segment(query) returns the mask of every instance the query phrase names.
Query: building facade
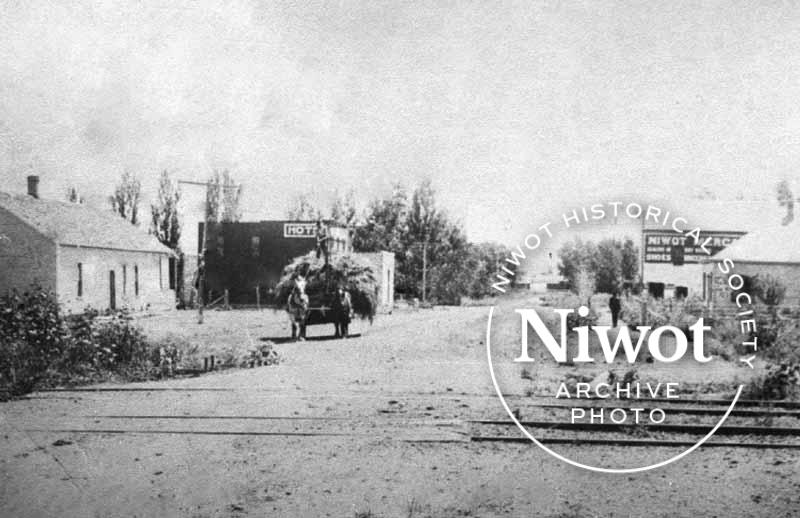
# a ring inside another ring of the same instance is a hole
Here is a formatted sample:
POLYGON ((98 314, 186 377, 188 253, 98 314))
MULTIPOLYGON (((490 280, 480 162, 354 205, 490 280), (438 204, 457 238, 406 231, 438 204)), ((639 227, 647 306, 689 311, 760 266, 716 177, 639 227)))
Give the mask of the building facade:
POLYGON ((72 312, 80 312, 89 307, 99 310, 127 308, 133 310, 174 308, 175 302, 174 291, 169 287, 170 277, 169 267, 171 251, 149 234, 114 214, 72 203, 39 199, 35 188, 29 185, 29 195, 23 196, 0 193, 0 294, 6 295, 16 291, 22 293, 37 285, 55 292, 63 308, 72 312))
POLYGON ((697 296, 708 299, 711 287, 705 275, 707 264, 713 262, 718 255, 751 232, 779 224, 784 214, 780 206, 775 201, 744 201, 692 200, 691 203, 661 207, 673 216, 682 218, 679 228, 689 230, 700 227, 700 241, 705 242, 710 237, 707 247, 711 253, 707 255, 692 237, 687 237, 676 232, 668 225, 657 224, 651 219, 642 221, 640 248, 641 275, 645 291, 655 297, 676 297, 697 296))
MULTIPOLYGON (((206 244, 205 265, 206 300, 213 300, 228 291, 230 302, 234 304, 255 304, 259 301, 271 302, 273 291, 280 278, 283 268, 295 258, 317 249, 316 222, 276 220, 272 221, 220 223, 209 224, 208 233, 204 233, 204 223, 198 224, 198 256, 201 252, 204 239, 206 244)), ((346 228, 329 225, 328 230, 330 237, 328 248, 331 254, 350 253, 352 249, 349 232, 346 228)))

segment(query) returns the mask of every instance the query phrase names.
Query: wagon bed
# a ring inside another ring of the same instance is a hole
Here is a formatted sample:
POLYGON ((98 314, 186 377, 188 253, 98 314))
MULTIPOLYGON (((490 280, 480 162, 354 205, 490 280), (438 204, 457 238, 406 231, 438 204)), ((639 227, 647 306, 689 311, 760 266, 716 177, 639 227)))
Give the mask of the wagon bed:
POLYGON ((305 325, 334 324, 334 317, 335 313, 332 306, 332 300, 336 293, 324 293, 322 294, 309 295, 309 307, 308 314, 305 325))

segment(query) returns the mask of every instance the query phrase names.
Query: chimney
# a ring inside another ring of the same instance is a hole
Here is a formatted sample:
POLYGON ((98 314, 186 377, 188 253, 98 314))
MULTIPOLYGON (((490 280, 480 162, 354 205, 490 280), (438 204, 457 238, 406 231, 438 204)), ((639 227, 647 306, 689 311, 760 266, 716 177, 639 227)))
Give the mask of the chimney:
POLYGON ((34 198, 39 198, 38 191, 39 177, 36 175, 29 175, 27 178, 28 191, 28 195, 34 198))

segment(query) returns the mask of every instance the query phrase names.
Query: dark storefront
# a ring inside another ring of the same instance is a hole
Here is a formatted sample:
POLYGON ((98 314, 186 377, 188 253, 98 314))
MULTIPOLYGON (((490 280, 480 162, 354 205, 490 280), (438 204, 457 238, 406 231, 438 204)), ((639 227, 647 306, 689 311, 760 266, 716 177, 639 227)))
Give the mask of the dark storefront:
MULTIPOLYGON (((284 267, 294 258, 314 250, 316 246, 316 228, 314 222, 300 221, 263 221, 257 222, 219 223, 210 224, 207 237, 206 270, 205 284, 209 301, 220 296, 227 288, 231 304, 254 304, 260 299, 261 304, 271 304, 274 288, 284 267), (258 289, 259 299, 255 296, 258 289)), ((340 227, 329 227, 331 238, 329 246, 332 253, 350 252, 350 241, 347 229, 340 227)), ((200 248, 203 240, 203 225, 201 222, 198 229, 200 248)))

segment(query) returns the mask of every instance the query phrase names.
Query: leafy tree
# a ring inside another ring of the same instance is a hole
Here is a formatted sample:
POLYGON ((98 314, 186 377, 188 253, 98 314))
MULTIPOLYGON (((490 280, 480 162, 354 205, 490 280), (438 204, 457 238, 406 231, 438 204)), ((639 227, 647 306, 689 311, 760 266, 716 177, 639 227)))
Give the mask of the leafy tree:
POLYGON ((235 222, 241 219, 240 203, 242 191, 242 185, 236 183, 228 170, 225 170, 221 173, 215 170, 208 182, 207 191, 207 218, 209 222, 235 222))
POLYGON ((351 229, 355 227, 358 217, 354 192, 351 188, 342 197, 336 191, 330 210, 330 219, 336 224, 351 229))
POLYGON ((592 242, 584 242, 579 239, 564 244, 559 252, 560 263, 559 268, 560 274, 567 279, 573 290, 584 289, 578 285, 585 284, 587 278, 593 279, 595 291, 608 293, 619 290, 623 280, 635 278, 638 267, 638 250, 631 239, 627 238, 623 241, 615 239, 605 239, 596 244, 592 242))
POLYGON ((790 187, 788 181, 784 179, 779 182, 776 187, 777 200, 780 206, 785 207, 786 213, 782 221, 782 225, 787 225, 793 221, 794 217, 794 207, 795 199, 790 187))
POLYGON ((633 240, 626 237, 623 242, 622 251, 622 257, 621 272, 622 280, 633 280, 637 278, 639 273, 639 252, 633 240))
POLYGON ((115 189, 114 193, 110 198, 110 203, 113 211, 117 213, 125 219, 130 221, 133 225, 138 225, 138 207, 141 196, 141 182, 133 175, 126 170, 122 175, 119 183, 115 189))
MULTIPOLYGON (((491 284, 502 263, 508 254, 508 248, 493 244, 470 244, 461 225, 450 218, 436 206, 435 193, 429 181, 420 184, 410 196, 402 184, 395 184, 389 196, 372 200, 363 213, 362 224, 356 225, 359 220, 352 190, 341 196, 337 193, 330 207, 330 219, 338 224, 352 228, 353 248, 359 252, 389 251, 395 253, 396 263, 395 287, 398 293, 416 297, 422 297, 422 281, 423 251, 427 258, 427 284, 426 295, 439 302, 458 303, 462 296, 481 297, 490 293, 491 284)), ((286 214, 293 219, 315 219, 323 213, 312 204, 306 196, 301 194, 295 198, 293 206, 286 214)))
POLYGON ((593 264, 593 268, 592 272, 595 278, 595 289, 599 292, 609 293, 617 291, 621 286, 623 278, 622 270, 623 256, 623 246, 619 241, 611 239, 606 239, 599 242, 597 246, 597 252, 593 264))
POLYGON ((287 218, 293 220, 315 220, 322 217, 322 213, 311 201, 305 193, 301 193, 294 198, 292 206, 287 210, 287 218))
POLYGON ((591 242, 585 242, 578 238, 574 240, 564 243, 558 253, 560 261, 558 266, 560 275, 566 279, 574 291, 578 286, 578 277, 580 272, 585 269, 594 270, 593 262, 596 251, 596 245, 591 242))
POLYGON ((352 189, 346 192, 343 196, 336 190, 328 211, 322 210, 319 206, 314 203, 306 193, 302 193, 294 197, 290 206, 286 213, 287 219, 300 220, 309 220, 326 219, 331 221, 336 225, 348 228, 354 228, 358 218, 358 214, 355 201, 355 196, 352 189))
POLYGON ((400 253, 403 249, 404 234, 406 235, 408 207, 408 196, 402 185, 398 183, 393 188, 391 195, 385 199, 375 199, 369 204, 364 217, 364 224, 356 227, 353 237, 353 246, 356 251, 370 252, 385 250, 400 253))
POLYGON ((180 193, 175 183, 171 181, 168 173, 165 169, 161 174, 159 185, 158 195, 156 203, 151 204, 151 231, 159 240, 163 244, 173 250, 177 250, 181 231, 178 215, 178 203, 180 199, 180 193))
POLYGON ((514 270, 514 265, 505 261, 506 258, 510 256, 510 249, 505 246, 494 243, 483 243, 479 244, 470 244, 470 250, 476 260, 473 279, 468 293, 470 297, 478 298, 492 294, 491 284, 496 281, 496 276, 501 270, 501 266, 514 270))
MULTIPOLYGON (((404 257, 401 263, 404 285, 398 290, 412 292, 419 296, 428 295, 423 293, 422 279, 424 266, 430 271, 435 267, 448 263, 452 269, 456 266, 452 256, 465 248, 467 241, 461 228, 448 220, 445 214, 436 207, 435 193, 429 180, 424 180, 413 192, 407 218, 406 231, 403 237, 404 257)), ((429 282, 426 289, 432 286, 429 282)))

